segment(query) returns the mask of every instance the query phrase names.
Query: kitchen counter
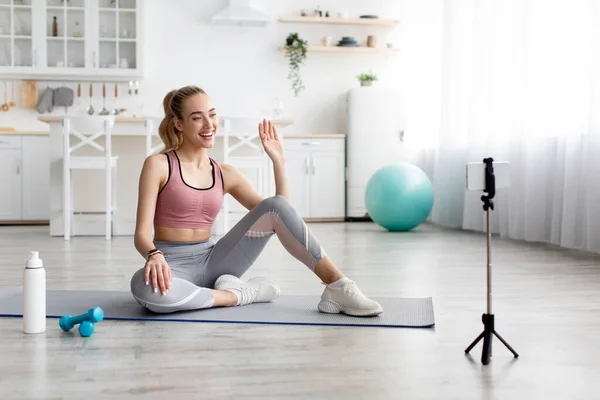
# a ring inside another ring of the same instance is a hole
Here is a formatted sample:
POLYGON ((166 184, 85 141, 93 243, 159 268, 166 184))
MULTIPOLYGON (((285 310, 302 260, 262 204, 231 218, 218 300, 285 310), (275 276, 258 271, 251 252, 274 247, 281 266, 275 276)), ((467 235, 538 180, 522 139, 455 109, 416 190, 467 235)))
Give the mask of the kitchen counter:
POLYGON ((26 136, 46 136, 50 133, 47 131, 18 131, 11 128, 12 129, 0 129, 0 135, 7 135, 26 136))
MULTIPOLYGON (((317 133, 313 134, 309 133, 281 133, 280 135, 285 138, 304 138, 308 139, 327 138, 345 138, 347 134, 341 133, 317 133)), ((0 128, 0 135, 9 135, 26 136, 30 135, 39 136, 47 136, 50 131, 19 131, 12 128, 4 129, 0 128)), ((126 117, 117 117, 114 122, 121 123, 143 123, 144 119, 142 118, 126 117)), ((58 122, 61 120, 59 116, 42 116, 37 118, 38 120, 45 123, 58 122)), ((276 125, 285 127, 290 125, 294 122, 290 120, 274 120, 276 125)), ((138 135, 143 133, 139 132, 138 135)))
MULTIPOLYGON (((118 235, 132 235, 135 228, 139 176, 146 157, 146 129, 143 118, 123 117, 116 117, 112 131, 113 137, 112 146, 114 156, 118 156, 116 180, 116 202, 114 233, 118 235)), ((77 171, 72 178, 73 187, 74 209, 78 212, 73 218, 73 228, 75 235, 103 235, 104 231, 103 213, 104 207, 103 184, 104 180, 103 171, 77 171)), ((48 153, 50 168, 49 202, 50 220, 50 236, 59 236, 63 235, 62 206, 63 180, 62 175, 63 139, 61 116, 37 116, 38 120, 48 125, 48 153)), ((284 139, 304 139, 312 145, 319 145, 329 139, 343 139, 347 136, 342 133, 286 133, 283 129, 279 134, 284 139)), ((217 134, 215 145, 208 153, 219 162, 223 162, 224 154, 223 134, 217 134)), ((77 150, 78 155, 101 155, 97 150, 87 146, 77 150)), ((292 120, 272 120, 278 127, 292 124, 292 120)), ((238 149, 240 155, 253 153, 253 149, 238 149)), ((221 223, 216 221, 214 234, 220 234, 221 223)), ((153 135, 153 145, 160 144, 160 139, 153 135)), ((254 185, 255 175, 250 171, 249 179, 254 185)), ((25 130, 15 131, 11 134, 18 134, 25 130)), ((259 142, 258 138, 254 141, 259 142)))
MULTIPOLYGON (((307 133, 301 134, 287 134, 283 133, 279 134, 285 138, 305 138, 309 139, 326 138, 345 138, 347 134, 339 133, 325 133, 311 134, 307 133)), ((48 136, 49 131, 18 131, 14 130, 8 131, 0 130, 0 135, 30 136, 48 136)), ((140 122, 138 121, 120 121, 123 122, 140 122)))
POLYGON ((327 133, 311 134, 307 133, 303 134, 289 134, 283 133, 285 134, 280 134, 285 138, 309 138, 307 139, 314 138, 345 138, 347 134, 341 133, 327 133))
MULTIPOLYGON (((145 119, 142 117, 120 117, 116 116, 115 119, 115 123, 143 123, 145 119)), ((37 119, 43 122, 59 122, 62 118, 59 116, 42 116, 37 119)), ((277 126, 281 126, 285 127, 293 124, 293 120, 272 120, 273 124, 277 126)))

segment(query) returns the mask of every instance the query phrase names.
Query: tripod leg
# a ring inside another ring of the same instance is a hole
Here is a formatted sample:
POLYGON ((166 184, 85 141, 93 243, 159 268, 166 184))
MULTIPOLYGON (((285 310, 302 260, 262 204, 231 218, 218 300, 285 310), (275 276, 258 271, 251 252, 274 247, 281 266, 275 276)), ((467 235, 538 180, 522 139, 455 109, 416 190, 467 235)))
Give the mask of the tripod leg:
POLYGON ((468 354, 473 347, 484 337, 485 333, 485 331, 484 331, 473 341, 465 351, 465 353, 467 353, 468 354))
POLYGON ((492 332, 487 331, 485 332, 484 333, 484 339, 482 351, 482 356, 481 360, 482 364, 486 365, 490 362, 492 354, 492 332))
POLYGON ((517 353, 499 334, 495 331, 493 331, 493 333, 507 348, 511 351, 515 358, 518 358, 519 355, 517 353))

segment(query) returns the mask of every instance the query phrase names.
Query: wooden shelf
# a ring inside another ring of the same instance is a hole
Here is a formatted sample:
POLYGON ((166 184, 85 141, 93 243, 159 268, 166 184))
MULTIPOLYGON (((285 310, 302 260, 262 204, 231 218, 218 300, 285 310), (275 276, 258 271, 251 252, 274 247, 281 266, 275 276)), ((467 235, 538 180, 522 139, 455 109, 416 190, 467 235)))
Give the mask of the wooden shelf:
POLYGON ((348 18, 326 17, 313 17, 308 16, 304 17, 280 17, 279 21, 283 23, 301 23, 324 24, 351 25, 383 26, 396 26, 399 21, 374 18, 348 18))
MULTIPOLYGON (((307 52, 334 53, 352 53, 375 54, 388 54, 393 55, 398 53, 398 49, 393 49, 381 47, 377 47, 375 48, 363 46, 357 47, 328 46, 327 46, 309 45, 307 47, 307 52)), ((285 46, 280 48, 281 51, 285 51, 285 46)))

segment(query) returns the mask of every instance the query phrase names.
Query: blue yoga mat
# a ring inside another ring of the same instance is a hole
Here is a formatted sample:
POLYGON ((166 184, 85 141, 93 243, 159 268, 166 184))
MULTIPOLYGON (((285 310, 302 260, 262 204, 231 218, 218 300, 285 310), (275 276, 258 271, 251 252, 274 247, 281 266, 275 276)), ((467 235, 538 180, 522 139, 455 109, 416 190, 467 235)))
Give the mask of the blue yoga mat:
MULTIPOLYGON (((138 304, 129 292, 113 291, 78 291, 48 290, 46 301, 48 318, 59 318, 64 315, 76 315, 84 313, 91 308, 97 306, 103 308, 105 320, 130 320, 229 323, 306 325, 357 326, 428 328, 435 326, 432 298, 372 298, 382 305, 384 313, 374 317, 354 317, 341 314, 329 314, 321 313, 316 309, 320 296, 301 296, 283 295, 270 303, 259 303, 238 307, 224 307, 164 314, 152 313, 138 304)), ((0 290, 0 317, 22 317, 22 287, 0 290)))

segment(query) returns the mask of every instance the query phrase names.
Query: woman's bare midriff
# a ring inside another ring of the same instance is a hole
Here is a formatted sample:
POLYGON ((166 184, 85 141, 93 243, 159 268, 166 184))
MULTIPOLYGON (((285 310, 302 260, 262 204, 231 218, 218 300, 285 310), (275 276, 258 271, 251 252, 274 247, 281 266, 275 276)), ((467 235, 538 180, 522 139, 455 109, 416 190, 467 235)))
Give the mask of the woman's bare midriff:
POLYGON ((203 229, 176 228, 162 227, 156 227, 155 225, 154 240, 160 241, 183 242, 198 242, 208 240, 211 236, 211 231, 203 229))

